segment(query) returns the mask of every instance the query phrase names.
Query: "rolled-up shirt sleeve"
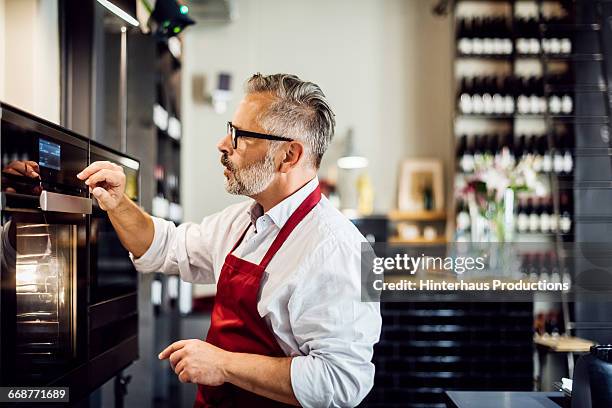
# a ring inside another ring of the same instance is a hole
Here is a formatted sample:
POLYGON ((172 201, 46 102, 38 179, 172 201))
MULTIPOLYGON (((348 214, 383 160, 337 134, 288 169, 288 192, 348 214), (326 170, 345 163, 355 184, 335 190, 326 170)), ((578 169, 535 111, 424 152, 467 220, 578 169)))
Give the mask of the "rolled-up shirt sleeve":
POLYGON ((291 382, 295 396, 303 407, 349 407, 358 405, 372 388, 375 368, 372 362, 373 346, 379 339, 381 327, 379 304, 360 301, 360 243, 340 243, 330 240, 320 247, 308 262, 289 304, 289 310, 292 329, 302 355, 294 357, 291 364, 291 382))
POLYGON ((203 219, 202 223, 186 223, 176 226, 173 222, 152 216, 154 227, 154 238, 150 247, 141 257, 137 258, 129 254, 137 270, 142 273, 159 272, 167 274, 179 274, 182 280, 189 282, 208 284, 215 283, 214 267, 215 263, 215 237, 218 233, 218 215, 216 214, 203 219))

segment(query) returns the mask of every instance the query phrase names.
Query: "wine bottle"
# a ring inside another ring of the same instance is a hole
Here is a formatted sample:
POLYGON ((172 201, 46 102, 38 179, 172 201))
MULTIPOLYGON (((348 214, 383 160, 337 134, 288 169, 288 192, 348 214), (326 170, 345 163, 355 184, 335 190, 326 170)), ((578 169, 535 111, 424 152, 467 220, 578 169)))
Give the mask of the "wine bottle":
POLYGON ((546 233, 550 232, 550 218, 551 214, 550 209, 553 207, 549 203, 547 198, 542 201, 540 216, 539 214, 540 220, 540 230, 542 233, 546 233))
POLYGON ((529 114, 536 113, 534 110, 539 106, 536 101, 535 105, 532 100, 532 93, 530 88, 532 84, 530 83, 528 79, 520 76, 517 80, 518 88, 517 107, 518 113, 523 114, 529 114))
POLYGON ((563 146, 563 162, 562 171, 563 173, 568 175, 572 173, 573 171, 573 158, 572 153, 569 142, 565 142, 563 146))
POLYGON ((560 208, 559 227, 559 231, 564 234, 568 234, 572 228, 572 221, 570 203, 568 192, 565 191, 560 194, 560 208))
POLYGON ((533 143, 532 146, 533 151, 532 156, 533 158, 532 167, 535 172, 538 173, 542 172, 543 166, 543 156, 544 152, 543 152, 541 143, 542 137, 532 136, 533 143))
POLYGON ((474 135, 474 148, 473 152, 474 164, 474 169, 480 169, 484 167, 484 136, 474 135))
POLYGON ((470 20, 464 18, 459 21, 457 33, 458 38, 459 38, 457 46, 460 53, 464 54, 469 55, 473 53, 473 49, 471 35, 470 31, 471 26, 470 24, 470 20))
POLYGON ((472 94, 472 107, 473 113, 478 114, 482 114, 484 111, 484 107, 482 95, 484 89, 483 82, 481 78, 476 77, 473 81, 472 94))
POLYGON ((464 114, 470 114, 473 112, 473 108, 472 97, 470 93, 471 89, 471 81, 468 77, 463 77, 460 82, 460 88, 459 107, 460 111, 464 114))
POLYGON ((168 217, 169 206, 169 202, 167 198, 167 192, 164 184, 165 174, 165 168, 161 165, 157 165, 154 170, 154 176, 156 183, 156 195, 153 199, 152 204, 152 211, 153 215, 159 217, 164 218, 168 217))
POLYGON ((495 87, 494 84, 494 77, 483 77, 484 87, 482 96, 483 106, 483 112, 486 114, 492 114, 494 111, 494 107, 492 94, 495 87))
POLYGON ((531 77, 527 79, 527 89, 528 89, 527 93, 529 96, 529 113, 533 114, 537 114, 541 113, 540 110, 540 97, 538 93, 537 85, 537 81, 535 77, 531 77))
POLYGON ((535 199, 529 199, 531 203, 528 203, 529 225, 529 232, 535 233, 539 231, 540 225, 540 219, 539 214, 540 216, 541 210, 539 200, 535 199))
POLYGON ((513 81, 512 77, 508 76, 503 80, 502 88, 504 96, 504 109, 503 113, 510 115, 515 112, 515 94, 514 96, 515 89, 513 85, 513 81))
POLYGON ((524 199, 519 199, 518 211, 517 220, 517 231, 520 233, 524 233, 528 231, 529 227, 529 216, 527 212, 527 207, 526 203, 524 199))
POLYGON ((554 205, 552 197, 549 197, 548 204, 549 202, 548 214, 549 212, 549 228, 552 233, 556 233, 558 229, 558 225, 559 217, 557 213, 555 212, 554 205))
POLYGON ((560 97, 556 93, 549 96, 549 100, 548 107, 550 113, 554 115, 561 113, 562 106, 562 102, 561 97, 560 97))
POLYGON ((567 114, 571 114, 573 111, 573 99, 571 95, 570 94, 566 94, 561 97, 561 107, 560 109, 562 113, 567 114))
POLYGON ((562 140, 561 136, 557 134, 555 137, 555 141, 553 161, 553 169, 554 173, 558 174, 562 173, 565 167, 565 164, 562 147, 562 140))
POLYGON ((477 55, 482 55, 484 52, 484 46, 482 36, 481 38, 482 32, 482 26, 483 21, 481 17, 477 17, 472 20, 472 45, 473 53, 477 55))
POLYGON ((457 154, 458 163, 460 168, 463 173, 470 173, 474 171, 474 158, 472 153, 468 145, 467 135, 462 135, 461 137, 457 154))
POLYGON ((466 204, 463 200, 459 200, 459 208, 457 214, 456 220, 457 228, 458 232, 466 232, 470 230, 471 224, 471 220, 468 209, 466 204))
POLYGON ((516 163, 516 159, 514 153, 514 149, 513 142, 511 134, 505 134, 502 140, 501 147, 499 150, 498 159, 495 161, 503 168, 510 168, 514 167, 516 163))

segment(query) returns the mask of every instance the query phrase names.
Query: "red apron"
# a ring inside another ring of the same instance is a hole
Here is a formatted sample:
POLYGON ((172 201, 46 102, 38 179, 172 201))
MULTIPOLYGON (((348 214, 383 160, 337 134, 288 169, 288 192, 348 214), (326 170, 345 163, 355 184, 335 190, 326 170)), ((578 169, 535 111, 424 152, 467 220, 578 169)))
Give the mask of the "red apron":
MULTIPOLYGON (((261 282, 266 267, 293 230, 317 204, 322 196, 318 187, 303 201, 283 226, 259 265, 248 262, 233 255, 233 251, 239 246, 250 226, 248 226, 225 259, 217 285, 217 292, 211 318, 211 324, 206 340, 209 343, 228 351, 279 357, 286 357, 264 319, 258 313, 257 306, 261 282)), ((286 407, 286 405, 244 390, 229 383, 214 387, 199 385, 194 407, 286 407)))

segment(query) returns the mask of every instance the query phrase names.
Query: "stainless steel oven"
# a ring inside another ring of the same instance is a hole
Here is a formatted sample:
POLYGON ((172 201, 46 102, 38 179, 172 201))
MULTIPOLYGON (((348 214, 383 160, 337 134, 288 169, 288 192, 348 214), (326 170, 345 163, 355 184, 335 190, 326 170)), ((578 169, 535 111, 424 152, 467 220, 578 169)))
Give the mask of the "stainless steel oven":
POLYGON ((0 102, 1 213, 0 238, 0 386, 69 386, 71 402, 78 401, 110 379, 138 357, 138 318, 137 303, 138 277, 107 216, 91 198, 87 186, 75 176, 90 163, 97 160, 110 160, 124 167, 128 182, 128 194, 133 200, 138 201, 139 164, 136 160, 108 149, 85 138, 0 102))
POLYGON ((92 205, 87 191, 75 175, 88 163, 88 140, 65 133, 6 106, 1 105, 0 146, 2 167, 0 187, 1 191, 1 246, 2 252, 0 306, 0 381, 2 385, 42 385, 52 383, 87 361, 86 341, 88 258, 88 223, 92 205))

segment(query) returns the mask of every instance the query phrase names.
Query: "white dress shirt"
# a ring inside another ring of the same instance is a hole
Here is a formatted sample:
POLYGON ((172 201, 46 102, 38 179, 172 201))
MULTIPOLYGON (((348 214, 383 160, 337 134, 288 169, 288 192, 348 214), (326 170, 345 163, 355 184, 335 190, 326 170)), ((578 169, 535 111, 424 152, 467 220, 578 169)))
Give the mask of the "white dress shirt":
MULTIPOLYGON (((379 339, 381 324, 379 303, 361 302, 361 243, 366 241, 354 225, 330 204, 326 197, 322 196, 321 200, 293 231, 270 262, 263 277, 257 309, 274 334, 282 350, 289 356, 294 356, 291 365, 291 382, 296 399, 305 407, 334 407, 355 406, 365 397, 373 385, 374 369, 372 362, 373 346, 379 339)), ((153 217, 155 231, 153 243, 143 256, 133 261, 140 272, 178 273, 183 280, 196 283, 213 283, 217 281, 226 256, 250 222, 253 222, 241 244, 234 250, 234 255, 250 262, 258 264, 289 217, 319 183, 315 178, 295 193, 264 213, 260 205, 251 200, 233 205, 218 213, 205 217, 200 224, 184 223, 177 227, 171 222, 153 217)))

